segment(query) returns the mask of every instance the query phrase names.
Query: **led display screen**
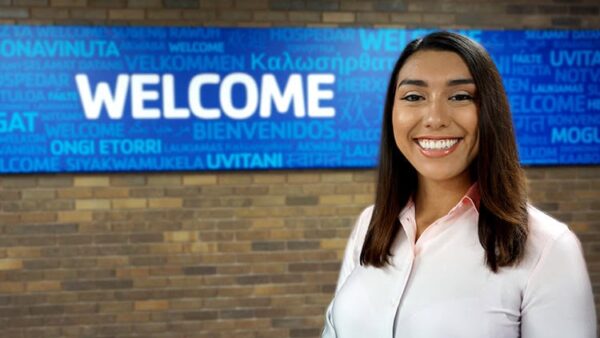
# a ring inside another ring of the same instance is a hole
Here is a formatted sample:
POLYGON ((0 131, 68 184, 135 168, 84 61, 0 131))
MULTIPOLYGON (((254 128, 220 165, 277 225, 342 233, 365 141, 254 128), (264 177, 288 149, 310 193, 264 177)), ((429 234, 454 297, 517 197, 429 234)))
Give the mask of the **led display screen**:
MULTIPOLYGON (((399 54, 408 42, 431 31, 399 29, 106 27, 44 26, 5 26, 0 27, 0 173, 246 170, 324 168, 371 168, 376 166, 384 98, 390 73, 399 54)), ((522 165, 600 164, 600 31, 459 30, 487 48, 501 72, 511 105, 522 165)))

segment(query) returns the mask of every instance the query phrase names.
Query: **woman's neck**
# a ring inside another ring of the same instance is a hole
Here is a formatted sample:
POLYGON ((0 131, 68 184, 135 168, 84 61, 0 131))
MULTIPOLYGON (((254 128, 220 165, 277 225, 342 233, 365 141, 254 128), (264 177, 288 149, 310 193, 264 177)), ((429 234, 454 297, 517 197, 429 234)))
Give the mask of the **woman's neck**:
POLYGON ((466 171, 464 174, 451 180, 441 181, 430 180, 420 176, 416 193, 414 197, 415 209, 415 214, 417 226, 417 238, 431 223, 447 214, 459 201, 469 189, 473 182, 466 171))

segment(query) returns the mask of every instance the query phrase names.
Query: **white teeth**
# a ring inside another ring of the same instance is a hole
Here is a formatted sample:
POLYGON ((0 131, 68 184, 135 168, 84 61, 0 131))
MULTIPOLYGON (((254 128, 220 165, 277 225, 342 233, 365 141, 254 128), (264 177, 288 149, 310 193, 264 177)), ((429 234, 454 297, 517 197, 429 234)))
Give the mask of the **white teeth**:
POLYGON ((418 139, 417 141, 420 147, 426 150, 443 150, 448 149, 455 145, 458 141, 458 139, 445 139, 441 140, 423 139, 418 139))

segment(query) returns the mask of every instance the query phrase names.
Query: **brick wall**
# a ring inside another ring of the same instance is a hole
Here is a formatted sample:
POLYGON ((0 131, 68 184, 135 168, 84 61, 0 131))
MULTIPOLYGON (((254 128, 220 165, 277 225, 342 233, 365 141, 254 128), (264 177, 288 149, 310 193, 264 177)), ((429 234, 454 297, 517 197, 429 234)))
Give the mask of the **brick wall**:
MULTIPOLYGON (((351 225, 361 209, 372 202, 374 172, 370 170, 311 170, 258 172, 0 176, 0 337, 313 337, 319 334, 326 304, 331 300, 341 256, 351 225)), ((199 0, 0 0, 0 24, 252 26, 322 26, 480 28, 600 28, 599 5, 594 1, 433 1, 199 0)), ((527 168, 533 203, 572 226, 583 243, 598 305, 600 299, 600 166, 527 168)))

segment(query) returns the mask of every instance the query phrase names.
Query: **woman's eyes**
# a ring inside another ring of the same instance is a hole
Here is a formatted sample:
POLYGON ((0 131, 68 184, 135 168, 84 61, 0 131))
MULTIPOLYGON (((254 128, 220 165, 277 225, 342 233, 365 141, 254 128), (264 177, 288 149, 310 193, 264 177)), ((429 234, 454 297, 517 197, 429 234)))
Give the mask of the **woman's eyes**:
MULTIPOLYGON (((472 95, 466 94, 457 94, 452 96, 448 99, 451 101, 467 101, 472 100, 474 99, 472 95)), ((401 98, 401 100, 404 100, 410 102, 415 102, 426 99, 423 96, 415 94, 408 94, 401 98)))
POLYGON ((449 98, 449 100, 454 101, 460 101, 473 100, 473 98, 471 95, 467 94, 458 94, 449 98))
POLYGON ((410 94, 401 98, 401 100, 404 100, 410 102, 414 102, 418 101, 422 99, 424 99, 425 98, 419 95, 414 94, 410 94))

